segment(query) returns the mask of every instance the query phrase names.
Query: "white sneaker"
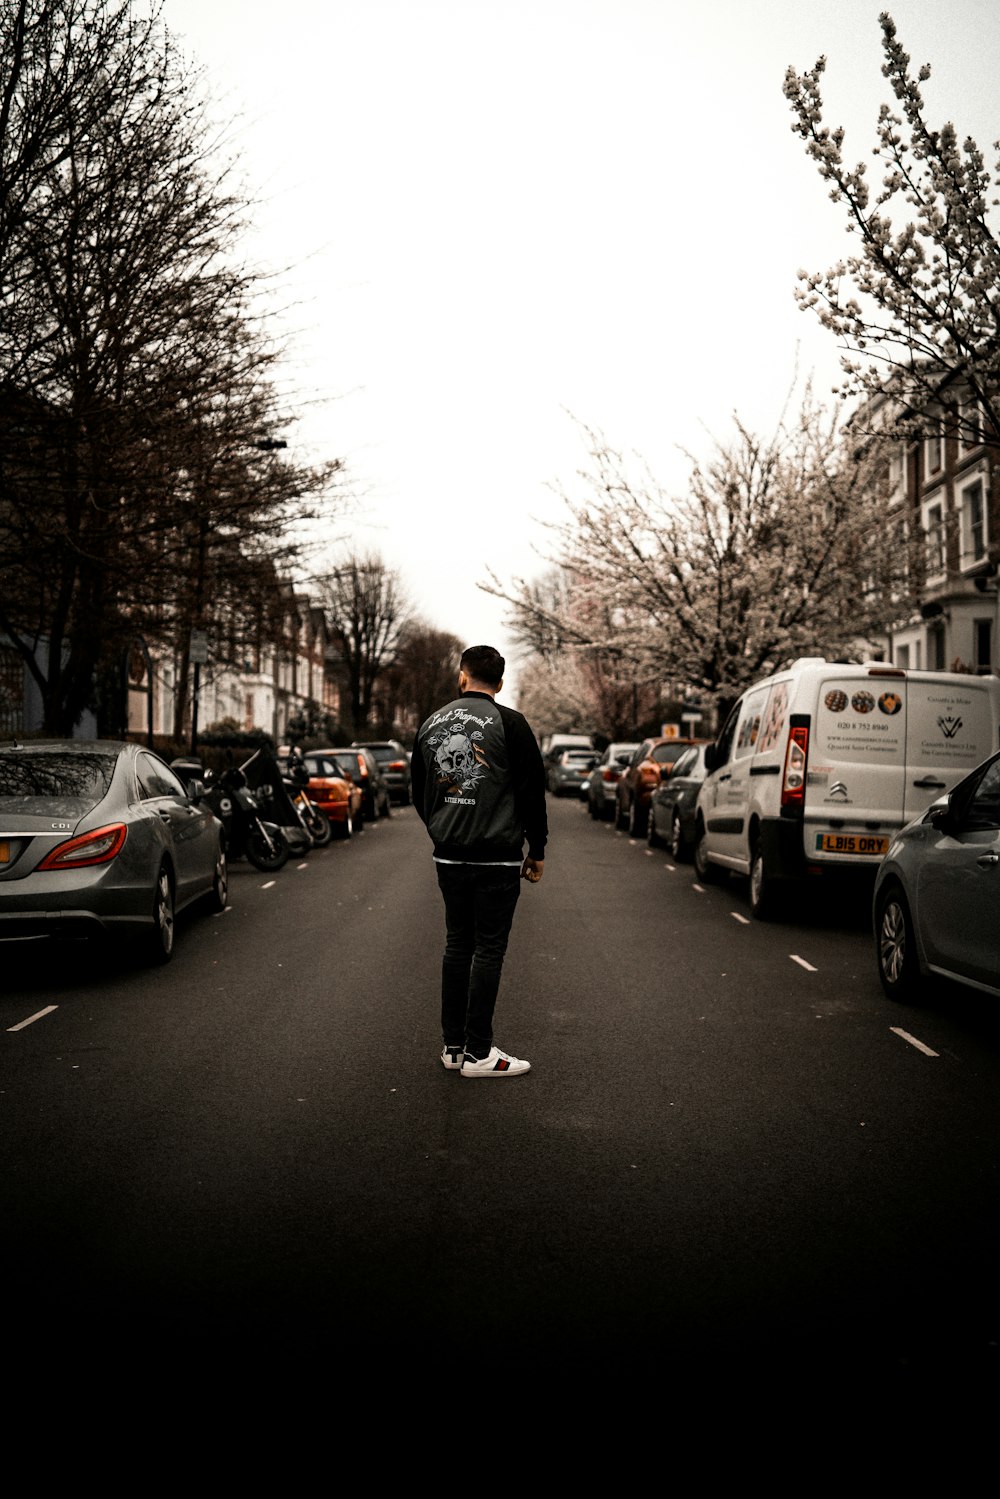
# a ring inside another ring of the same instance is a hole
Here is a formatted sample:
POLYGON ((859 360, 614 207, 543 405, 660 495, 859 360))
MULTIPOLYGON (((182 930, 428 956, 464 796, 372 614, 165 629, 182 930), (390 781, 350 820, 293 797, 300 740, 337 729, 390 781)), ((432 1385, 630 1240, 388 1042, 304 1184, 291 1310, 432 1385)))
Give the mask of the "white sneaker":
POLYGON ((445 1046, 441 1054, 441 1061, 445 1068, 451 1070, 456 1070, 462 1067, 464 1055, 464 1047, 457 1047, 445 1046))
POLYGON ((486 1058, 478 1060, 466 1054, 461 1069, 461 1076, 466 1077, 500 1077, 516 1075, 530 1070, 530 1062, 512 1057, 493 1046, 486 1058))

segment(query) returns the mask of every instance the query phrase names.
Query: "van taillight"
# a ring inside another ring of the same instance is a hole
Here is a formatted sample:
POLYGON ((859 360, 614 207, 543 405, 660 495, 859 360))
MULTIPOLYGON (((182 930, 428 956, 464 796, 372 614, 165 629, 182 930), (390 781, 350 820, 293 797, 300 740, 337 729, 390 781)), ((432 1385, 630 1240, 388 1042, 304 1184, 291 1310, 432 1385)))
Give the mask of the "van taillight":
POLYGON ((809 723, 793 723, 790 728, 781 791, 781 807, 794 810, 803 807, 805 791, 809 736, 809 723))

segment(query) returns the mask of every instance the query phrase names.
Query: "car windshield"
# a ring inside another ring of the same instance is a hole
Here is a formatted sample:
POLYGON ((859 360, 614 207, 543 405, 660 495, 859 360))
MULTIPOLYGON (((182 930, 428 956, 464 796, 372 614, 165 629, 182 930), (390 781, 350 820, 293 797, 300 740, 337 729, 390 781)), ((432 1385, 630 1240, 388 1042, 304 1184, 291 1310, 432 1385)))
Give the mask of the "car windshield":
POLYGON ((117 755, 94 752, 34 752, 22 749, 0 751, 0 812, 63 818, 79 818, 99 803, 109 791, 117 755))
POLYGON ((676 761, 686 752, 687 746, 676 743, 669 743, 658 746, 653 750, 652 757, 658 764, 671 764, 676 761))

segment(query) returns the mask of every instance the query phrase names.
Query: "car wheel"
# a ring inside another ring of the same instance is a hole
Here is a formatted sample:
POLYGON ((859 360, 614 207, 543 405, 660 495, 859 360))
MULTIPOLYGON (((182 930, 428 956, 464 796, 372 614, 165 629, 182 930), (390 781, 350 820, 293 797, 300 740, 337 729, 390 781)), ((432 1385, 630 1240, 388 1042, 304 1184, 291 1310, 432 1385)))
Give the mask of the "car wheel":
POLYGON ((344 822, 338 822, 336 825, 336 836, 342 840, 346 840, 352 837, 354 829, 354 824, 349 807, 344 822))
POLYGON ((671 854, 675 861, 684 862, 688 856, 688 849, 684 839, 679 810, 675 808, 672 817, 668 845, 671 854))
POLYGON ((662 840, 656 829, 656 821, 653 807, 651 806, 647 813, 646 841, 649 848, 654 849, 662 847, 662 840))
POLYGON ((702 884, 710 884, 716 882, 719 876, 716 866, 712 864, 708 857, 705 830, 700 824, 694 850, 694 862, 697 879, 702 884))
POLYGON ((920 986, 920 976, 911 917, 905 895, 897 884, 888 884, 880 893, 877 901, 875 927, 877 960, 880 980, 885 994, 895 1002, 916 999, 920 986))
POLYGON ((759 838, 752 844, 750 860, 749 890, 751 915, 760 920, 768 920, 776 914, 777 902, 775 882, 768 872, 759 838))
POLYGON ((228 903, 228 868, 226 850, 224 845, 220 840, 213 877, 212 887, 207 900, 208 909, 217 914, 225 910, 228 903))
POLYGON ((158 873, 153 898, 153 927, 144 940, 145 956, 152 965, 161 965, 167 963, 173 955, 175 932, 175 908, 173 887, 168 866, 163 862, 158 873))
POLYGON ((623 831, 627 829, 628 823, 628 815, 623 807, 620 799, 616 799, 614 817, 616 829, 623 831))

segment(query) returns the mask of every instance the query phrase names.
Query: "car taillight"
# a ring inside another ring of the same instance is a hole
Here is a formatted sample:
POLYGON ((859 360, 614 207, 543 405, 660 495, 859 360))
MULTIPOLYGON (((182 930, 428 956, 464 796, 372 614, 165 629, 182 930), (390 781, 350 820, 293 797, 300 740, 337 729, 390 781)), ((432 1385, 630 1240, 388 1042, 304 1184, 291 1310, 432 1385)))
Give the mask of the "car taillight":
POLYGON ((781 808, 794 811, 804 806, 809 737, 809 720, 796 722, 794 717, 791 721, 781 789, 781 808))
POLYGON ((126 841, 127 829, 124 824, 113 824, 57 845, 38 866, 39 872, 90 866, 110 862, 120 851, 126 841))
POLYGON ((387 769, 394 771, 405 771, 406 767, 406 761, 397 760, 397 761, 389 762, 387 769))

